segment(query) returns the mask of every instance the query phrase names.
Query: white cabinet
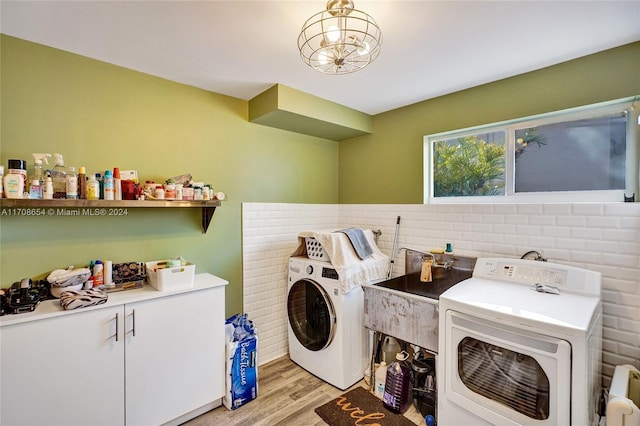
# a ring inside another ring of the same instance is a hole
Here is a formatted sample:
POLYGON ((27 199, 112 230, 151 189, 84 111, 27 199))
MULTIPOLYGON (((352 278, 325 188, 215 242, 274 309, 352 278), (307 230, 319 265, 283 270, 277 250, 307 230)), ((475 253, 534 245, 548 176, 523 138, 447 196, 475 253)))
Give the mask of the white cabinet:
POLYGON ((224 393, 224 304, 224 288, 217 289, 181 294, 176 296, 126 305, 126 397, 126 425, 160 425, 222 397, 224 393))
POLYGON ((4 426, 23 425, 158 425, 178 419, 184 421, 192 413, 196 415, 218 405, 224 393, 224 285, 228 282, 208 274, 198 274, 196 278, 196 287, 192 290, 169 294, 147 288, 110 294, 108 304, 76 311, 61 311, 55 300, 44 302, 33 313, 7 316, 0 318, 0 424, 4 426))
POLYGON ((117 317, 122 318, 122 307, 111 307, 76 314, 20 323, 0 328, 0 424, 8 426, 19 425, 116 425, 124 423, 124 346, 115 340, 117 317))

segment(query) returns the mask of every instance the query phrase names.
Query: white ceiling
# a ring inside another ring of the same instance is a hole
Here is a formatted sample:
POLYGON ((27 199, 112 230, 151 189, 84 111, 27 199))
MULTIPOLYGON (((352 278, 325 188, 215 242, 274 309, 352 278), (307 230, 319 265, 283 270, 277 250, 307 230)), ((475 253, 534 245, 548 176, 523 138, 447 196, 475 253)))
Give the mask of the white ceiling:
POLYGON ((364 70, 348 75, 323 75, 303 63, 297 49, 297 36, 305 20, 325 8, 326 0, 282 1, 52 1, 2 1, 0 5, 0 31, 6 34, 248 101, 277 82, 370 114, 375 114, 640 40, 640 0, 622 1, 398 1, 354 0, 355 7, 375 17, 383 32, 383 45, 379 58, 364 70))

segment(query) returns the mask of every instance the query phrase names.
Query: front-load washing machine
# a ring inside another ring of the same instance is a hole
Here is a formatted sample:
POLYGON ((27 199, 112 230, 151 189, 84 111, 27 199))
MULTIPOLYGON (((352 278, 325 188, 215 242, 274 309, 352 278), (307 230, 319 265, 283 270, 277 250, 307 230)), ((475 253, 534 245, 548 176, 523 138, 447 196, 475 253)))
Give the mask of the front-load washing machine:
POLYGON ((292 361, 321 379, 343 390, 351 386, 362 378, 368 362, 367 333, 363 323, 364 293, 360 285, 344 295, 341 289, 337 272, 330 263, 301 257, 292 257, 289 261, 287 304, 289 353, 292 361))

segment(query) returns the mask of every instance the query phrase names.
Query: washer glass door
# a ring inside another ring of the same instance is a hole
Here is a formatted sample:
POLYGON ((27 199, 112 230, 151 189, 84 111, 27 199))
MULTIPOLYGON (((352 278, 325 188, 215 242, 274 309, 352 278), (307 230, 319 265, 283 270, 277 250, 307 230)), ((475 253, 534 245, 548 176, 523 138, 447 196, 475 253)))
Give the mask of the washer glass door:
POLYGON ((298 341, 308 350, 317 351, 324 349, 331 343, 335 334, 336 322, 335 309, 326 291, 317 283, 311 280, 301 279, 293 284, 288 292, 287 308, 289 323, 298 341))

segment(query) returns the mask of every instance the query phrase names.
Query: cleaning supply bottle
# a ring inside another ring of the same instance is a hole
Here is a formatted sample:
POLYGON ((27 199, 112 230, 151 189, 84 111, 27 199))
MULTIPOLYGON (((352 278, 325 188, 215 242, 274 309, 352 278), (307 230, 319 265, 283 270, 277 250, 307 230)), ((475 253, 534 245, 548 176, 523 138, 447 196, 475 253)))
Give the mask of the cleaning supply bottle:
POLYGON ((91 174, 87 182, 86 195, 86 200, 96 200, 100 199, 100 192, 99 183, 96 178, 96 174, 91 174))
POLYGON ((64 165, 64 160, 62 154, 58 153, 54 153, 55 165, 51 174, 52 179, 53 183, 53 187, 54 191, 53 198, 58 199, 62 199, 66 198, 66 169, 64 165))
POLYGON ((35 199, 42 199, 44 195, 45 182, 46 176, 43 167, 43 161, 48 164, 47 158, 51 157, 51 154, 45 153, 33 153, 32 155, 34 159, 34 172, 32 176, 28 180, 30 185, 29 188, 29 192, 30 198, 35 199), (36 190, 32 190, 36 178, 39 182, 36 186, 36 190))
POLYGON ((374 392, 375 396, 382 400, 383 396, 385 387, 387 368, 387 365, 385 361, 382 361, 379 366, 375 373, 374 392))
POLYGON ((389 366, 396 358, 396 354, 400 352, 401 348, 398 342, 395 338, 390 336, 386 336, 382 346, 383 356, 382 360, 386 362, 389 366))
POLYGON ((406 411, 410 404, 410 393, 412 380, 410 367, 407 365, 406 360, 409 356, 407 352, 403 351, 396 355, 396 359, 387 369, 385 388, 383 396, 383 405, 389 410, 398 414, 402 414, 406 411))
POLYGON ((4 175, 4 166, 0 165, 0 198, 4 198, 4 191, 3 187, 4 175))
POLYGON ((81 199, 86 199, 87 197, 86 193, 87 183, 86 170, 84 166, 80 166, 79 169, 77 178, 78 194, 78 198, 81 199))
POLYGON ((75 168, 70 166, 67 173, 66 178, 66 199, 78 199, 78 181, 75 168))
POLYGON ((111 170, 106 170, 104 176, 103 184, 104 198, 106 200, 115 200, 115 193, 113 176, 111 170))

